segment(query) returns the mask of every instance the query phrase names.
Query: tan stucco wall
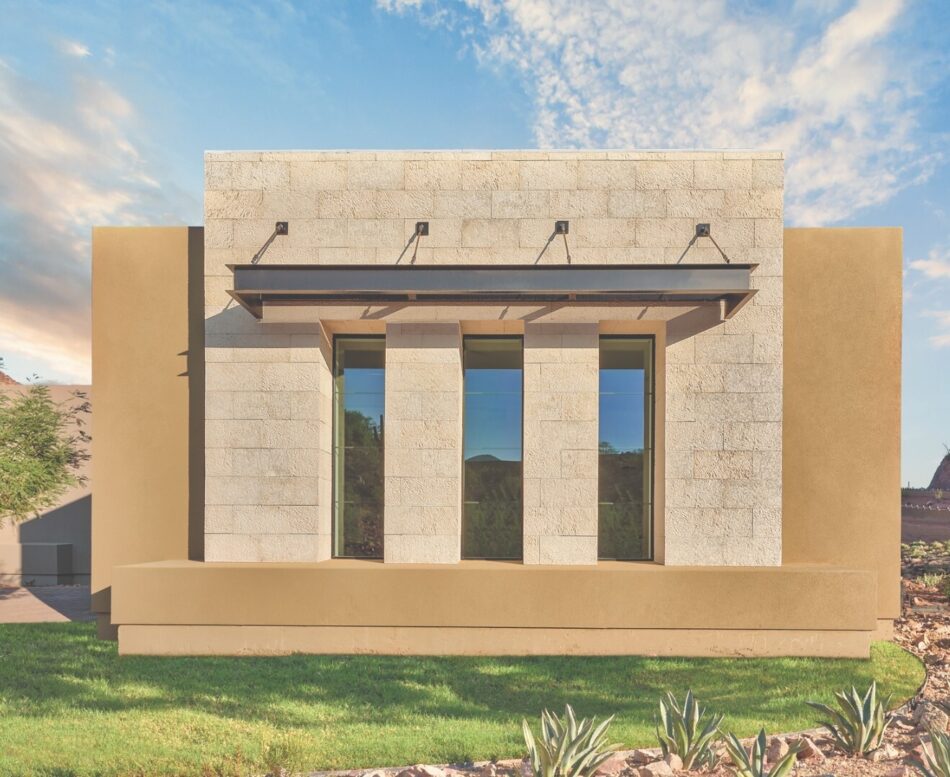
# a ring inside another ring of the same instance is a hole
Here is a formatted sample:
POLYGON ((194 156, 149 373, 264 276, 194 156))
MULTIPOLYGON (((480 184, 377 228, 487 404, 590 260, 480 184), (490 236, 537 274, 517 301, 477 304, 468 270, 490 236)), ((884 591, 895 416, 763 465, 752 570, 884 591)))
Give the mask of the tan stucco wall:
POLYGON ((176 228, 96 228, 93 232, 93 313, 92 320, 93 382, 96 394, 95 432, 92 443, 92 485, 95 495, 92 511, 92 610, 103 615, 109 612, 114 566, 161 559, 201 557, 200 513, 194 508, 202 502, 201 480, 203 439, 192 423, 200 415, 202 386, 201 328, 193 323, 189 332, 189 308, 195 309, 193 296, 196 284, 201 285, 201 229, 176 228))
POLYGON ((785 561, 835 564, 877 571, 879 618, 897 618, 900 611, 900 460, 902 231, 896 228, 830 229, 787 229, 785 239, 786 295, 784 427, 784 500, 783 544, 785 561))
MULTIPOLYGON (((671 309, 657 305, 638 310, 618 308, 603 315, 566 305, 573 319, 566 323, 558 306, 524 311, 502 309, 500 319, 516 324, 576 323, 603 326, 623 321, 668 322, 665 511, 656 509, 657 558, 671 565, 777 565, 781 563, 782 219, 783 163, 781 152, 519 151, 211 152, 205 155, 206 321, 209 395, 239 393, 279 375, 296 383, 306 379, 306 370, 277 348, 255 363, 252 344, 272 332, 293 334, 319 322, 337 332, 361 332, 368 323, 437 321, 448 324, 466 321, 499 322, 499 312, 468 309, 439 311, 420 306, 361 306, 345 314, 309 306, 278 308, 259 321, 231 302, 229 263, 248 263, 268 242, 262 263, 408 264, 427 265, 565 263, 565 241, 551 239, 555 219, 570 220, 570 259, 574 264, 723 262, 722 256, 709 240, 694 240, 696 223, 710 222, 713 236, 732 261, 755 263, 756 297, 729 321, 720 321, 718 307, 671 309), (429 234, 417 244, 409 244, 417 219, 429 222, 429 234), (276 221, 289 221, 289 233, 269 241, 276 221), (239 369, 226 364, 242 358, 239 369)), ((223 520, 207 537, 219 560, 252 561, 307 557, 293 551, 308 542, 301 533, 275 542, 266 521, 256 536, 251 527, 229 533, 223 520)), ((590 562, 594 547, 589 525, 560 525, 550 514, 526 535, 527 560, 590 562)), ((597 510, 595 489, 579 486, 589 475, 578 471, 547 490, 564 496, 555 506, 597 510)), ((315 464, 292 475, 307 484, 284 481, 286 494, 307 495, 314 510, 327 509, 333 492, 315 479, 315 464)), ((208 421, 208 437, 228 448, 256 446, 253 434, 242 436, 242 425, 224 416, 208 421)), ((226 464, 208 479, 209 506, 219 509, 237 475, 226 464)), ((261 492, 259 504, 270 509, 271 482, 251 475, 236 486, 244 508, 261 492)), ((442 541, 441 561, 453 561, 455 542, 442 541)), ((537 476, 528 466, 526 488, 536 486, 537 476)), ((281 422, 264 420, 264 435, 281 422)), ((287 390, 281 381, 272 390, 287 390)))
MULTIPOLYGON (((438 566, 436 570, 478 574, 425 587, 436 609, 403 606, 406 593, 422 583, 396 582, 405 566, 335 567, 339 564, 207 564, 180 562, 190 554, 196 557, 194 510, 189 522, 188 450, 200 450, 200 390, 189 417, 188 393, 201 376, 188 370, 188 256, 201 255, 192 229, 96 230, 94 242, 94 376, 97 400, 94 444, 93 587, 97 612, 108 612, 110 588, 117 587, 114 620, 128 630, 123 652, 284 652, 288 649, 445 652, 496 652, 502 644, 517 652, 531 652, 530 639, 556 627, 565 652, 636 652, 724 654, 865 655, 878 620, 897 617, 899 601, 899 478, 900 230, 786 230, 787 292, 784 460, 784 567, 769 569, 666 567, 646 564, 540 568, 515 565, 438 566), (583 603, 558 607, 561 616, 542 606, 558 579, 566 597, 587 595, 583 603), (533 578, 507 575, 511 571, 541 576, 510 606, 511 593, 533 578), (368 603, 345 620, 333 607, 356 600, 368 603), (600 601, 601 591, 615 616, 611 626, 600 606, 589 616, 589 601, 600 601), (524 633, 525 615, 536 612, 538 629, 524 633), (471 597, 451 616, 452 596, 471 597), (420 626, 423 614, 448 626, 420 626), (136 567, 113 568, 163 559, 179 560, 136 567), (452 618, 471 613, 472 629, 452 618), (329 586, 324 573, 346 573, 329 586), (505 642, 503 629, 522 629, 505 642)), ((191 500, 202 502, 202 478, 191 480, 191 500)), ((192 472, 200 471, 200 457, 190 457, 192 472)), ((431 571, 419 566, 409 572, 425 575, 431 571)))

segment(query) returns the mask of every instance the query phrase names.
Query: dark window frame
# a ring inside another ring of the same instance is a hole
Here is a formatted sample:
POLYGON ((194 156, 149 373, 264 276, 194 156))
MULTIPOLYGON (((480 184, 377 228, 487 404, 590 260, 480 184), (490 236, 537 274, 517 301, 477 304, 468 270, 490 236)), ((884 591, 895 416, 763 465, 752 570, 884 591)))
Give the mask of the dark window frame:
MULTIPOLYGON (((656 523, 656 430, 657 426, 656 409, 656 388, 657 384, 656 365, 656 357, 657 339, 655 334, 609 334, 598 336, 598 359, 600 352, 600 343, 605 340, 638 340, 650 342, 650 379, 648 388, 649 396, 650 423, 649 427, 650 455, 649 480, 650 491, 649 506, 649 516, 650 538, 647 557, 643 559, 628 559, 611 556, 602 556, 599 541, 597 552, 598 561, 620 561, 628 563, 651 563, 655 561, 656 523)), ((598 536, 600 529, 600 503, 599 481, 600 477, 599 434, 600 418, 598 413, 598 497, 597 501, 598 513, 598 536)), ((600 402, 600 390, 598 386, 598 406, 600 402)))

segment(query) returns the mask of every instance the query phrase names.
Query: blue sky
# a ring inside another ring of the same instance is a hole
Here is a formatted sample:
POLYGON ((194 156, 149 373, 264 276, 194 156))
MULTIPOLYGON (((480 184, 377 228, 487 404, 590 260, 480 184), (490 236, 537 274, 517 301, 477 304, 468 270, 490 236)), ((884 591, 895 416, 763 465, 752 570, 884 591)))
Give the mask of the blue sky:
POLYGON ((641 148, 763 147, 784 149, 787 160, 786 220, 789 225, 897 225, 905 228, 903 481, 926 482, 950 440, 950 7, 946 0, 821 0, 637 3, 630 0, 401 0, 314 2, 20 2, 0 0, 0 350, 10 374, 81 383, 89 379, 89 230, 92 224, 201 223, 202 153, 205 149, 318 148, 636 147, 641 148))

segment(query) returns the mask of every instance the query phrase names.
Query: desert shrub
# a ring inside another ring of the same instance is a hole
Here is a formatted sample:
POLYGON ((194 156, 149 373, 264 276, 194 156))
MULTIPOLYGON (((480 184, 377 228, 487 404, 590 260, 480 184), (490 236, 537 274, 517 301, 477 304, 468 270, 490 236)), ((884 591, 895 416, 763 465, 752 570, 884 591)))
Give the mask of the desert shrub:
POLYGON ((889 695, 882 699, 878 696, 876 682, 872 682, 866 693, 862 697, 852 685, 850 692, 842 691, 835 692, 839 709, 817 702, 807 703, 826 717, 818 723, 829 731, 837 744, 846 752, 853 755, 864 755, 878 748, 891 719, 887 712, 887 706, 890 700, 889 695))
POLYGON ((594 718, 578 721, 571 706, 566 704, 563 722, 556 714, 546 710, 542 712, 539 736, 535 738, 526 719, 522 721, 523 732, 534 777, 590 777, 603 762, 607 760, 619 745, 605 745, 607 731, 613 719, 613 715, 598 724, 594 718))
POLYGON ((918 576, 917 580, 926 587, 939 588, 943 582, 944 578, 944 575, 938 572, 926 572, 918 576))
POLYGON ((754 741, 751 748, 747 750, 732 732, 725 737, 724 743, 732 763, 737 777, 783 777, 791 772, 797 759, 797 755, 802 745, 791 746, 788 752, 768 768, 766 766, 766 735, 763 728, 754 741))
POLYGON ((708 714, 705 708, 701 707, 690 690, 686 695, 684 702, 681 706, 670 691, 659 703, 659 715, 655 722, 657 737, 664 756, 673 753, 682 759, 684 768, 688 770, 697 767, 714 765, 716 758, 712 745, 718 735, 723 718, 721 714, 708 714))
POLYGON ((950 777, 950 735, 933 729, 930 733, 930 742, 924 744, 921 762, 914 765, 927 777, 950 777))

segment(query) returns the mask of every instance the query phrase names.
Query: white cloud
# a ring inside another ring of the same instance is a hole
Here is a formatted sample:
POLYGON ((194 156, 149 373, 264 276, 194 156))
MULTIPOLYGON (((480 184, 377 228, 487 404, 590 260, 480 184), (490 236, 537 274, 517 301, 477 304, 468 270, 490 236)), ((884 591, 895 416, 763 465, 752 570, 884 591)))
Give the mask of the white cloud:
POLYGON ((170 220, 166 214, 184 211, 180 203, 170 203, 170 194, 159 190, 141 150, 135 106, 111 85, 80 70, 68 79, 69 97, 53 99, 43 89, 0 61, 0 300, 0 355, 18 356, 35 365, 40 377, 54 375, 79 383, 90 379, 90 242, 92 225, 121 224, 127 225, 170 220))
POLYGON ((84 44, 77 41, 64 39, 59 42, 59 49, 64 55, 80 58, 85 58, 91 56, 91 50, 84 44))
POLYGON ((950 347, 950 310, 942 310, 932 311, 925 311, 923 315, 936 319, 938 328, 940 332, 934 335, 929 338, 930 343, 935 347, 939 348, 950 347))
POLYGON ((932 248, 928 255, 928 259, 922 259, 914 260, 909 263, 910 268, 922 273, 929 278, 934 279, 950 279, 950 247, 946 246, 941 247, 940 246, 932 248))
POLYGON ((913 54, 895 43, 907 7, 904 0, 854 0, 845 4, 828 0, 802 0, 782 14, 760 12, 721 0, 666 0, 658 4, 623 0, 465 0, 464 4, 378 0, 383 8, 429 15, 429 8, 454 9, 453 27, 467 32, 469 42, 483 64, 516 67, 536 96, 535 137, 540 147, 733 148, 771 148, 787 152, 787 218, 794 224, 823 224, 841 221, 863 208, 885 202, 901 189, 928 177, 942 157, 919 137, 916 101, 924 88, 925 72, 913 54))

